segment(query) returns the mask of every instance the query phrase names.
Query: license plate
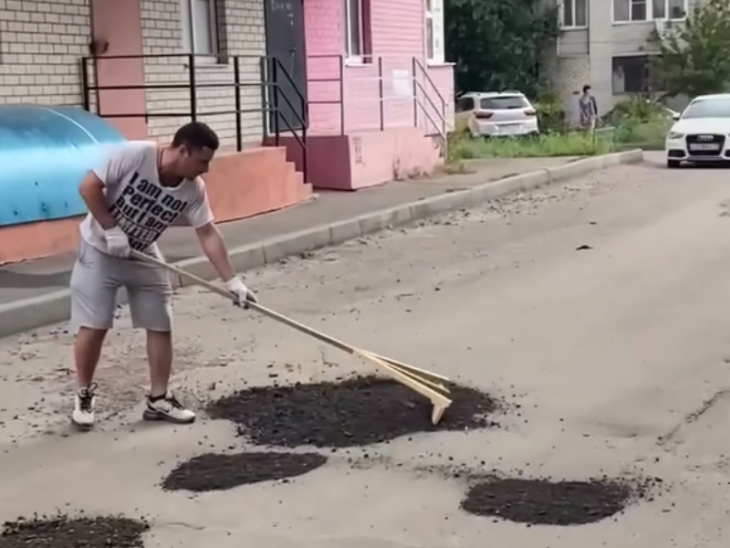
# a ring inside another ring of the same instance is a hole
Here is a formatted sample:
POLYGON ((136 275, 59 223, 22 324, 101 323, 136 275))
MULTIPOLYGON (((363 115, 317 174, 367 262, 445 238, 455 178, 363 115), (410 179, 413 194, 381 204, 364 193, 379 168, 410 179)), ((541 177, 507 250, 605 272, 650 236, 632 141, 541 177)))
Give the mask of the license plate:
POLYGON ((693 144, 689 145, 689 149, 695 151, 716 151, 720 149, 720 144, 711 143, 709 144, 693 144))
POLYGON ((512 133, 521 129, 521 124, 502 124, 495 127, 495 133, 503 133, 507 134, 512 133))

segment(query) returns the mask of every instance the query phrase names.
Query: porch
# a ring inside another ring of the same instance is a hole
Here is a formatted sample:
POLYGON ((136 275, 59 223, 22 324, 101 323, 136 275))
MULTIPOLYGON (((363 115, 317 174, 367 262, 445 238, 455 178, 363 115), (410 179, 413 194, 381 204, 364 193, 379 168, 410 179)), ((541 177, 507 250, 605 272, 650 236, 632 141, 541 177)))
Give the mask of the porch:
MULTIPOLYGON (((446 134, 453 126, 453 112, 448 98, 453 94, 452 70, 450 66, 440 70, 427 67, 418 57, 394 56, 363 56, 357 65, 349 64, 345 55, 312 55, 307 58, 307 96, 306 161, 308 177, 315 187, 342 190, 354 190, 386 182, 430 173, 443 162, 446 134)), ((290 157, 301 170, 306 160, 300 156, 302 151, 293 135, 280 134, 278 142, 286 146, 290 157)))

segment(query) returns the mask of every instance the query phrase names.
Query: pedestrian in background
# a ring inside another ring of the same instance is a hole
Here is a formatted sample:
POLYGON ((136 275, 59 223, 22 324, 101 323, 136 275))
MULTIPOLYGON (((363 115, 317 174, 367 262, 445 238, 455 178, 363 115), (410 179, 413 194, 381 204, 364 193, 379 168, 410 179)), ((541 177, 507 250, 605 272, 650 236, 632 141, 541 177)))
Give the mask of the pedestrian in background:
POLYGON ((592 94, 590 85, 585 85, 583 88, 583 95, 579 98, 580 119, 581 127, 591 131, 595 130, 598 118, 598 111, 596 99, 592 94))

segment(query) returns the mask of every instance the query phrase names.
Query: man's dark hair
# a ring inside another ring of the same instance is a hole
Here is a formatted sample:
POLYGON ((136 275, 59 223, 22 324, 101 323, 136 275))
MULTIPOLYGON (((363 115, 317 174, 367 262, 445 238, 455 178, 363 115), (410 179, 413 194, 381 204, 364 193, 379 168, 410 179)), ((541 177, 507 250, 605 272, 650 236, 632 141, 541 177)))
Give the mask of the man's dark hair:
POLYGON ((583 88, 583 92, 584 94, 591 90, 592 89, 590 85, 585 85, 583 88))
POLYGON ((183 145, 191 149, 198 149, 208 148, 216 152, 220 145, 219 139, 215 132, 207 125, 201 122, 191 122, 180 127, 175 134, 172 142, 172 146, 177 148, 183 145))

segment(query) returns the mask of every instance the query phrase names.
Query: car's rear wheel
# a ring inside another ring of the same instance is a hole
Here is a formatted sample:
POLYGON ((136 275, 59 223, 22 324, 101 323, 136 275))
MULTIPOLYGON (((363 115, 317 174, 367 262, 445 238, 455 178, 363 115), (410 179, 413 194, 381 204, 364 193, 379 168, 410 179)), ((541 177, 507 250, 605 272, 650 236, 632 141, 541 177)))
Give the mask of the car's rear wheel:
POLYGON ((667 162, 667 168, 674 169, 679 168, 681 164, 681 160, 676 160, 668 159, 667 162))

